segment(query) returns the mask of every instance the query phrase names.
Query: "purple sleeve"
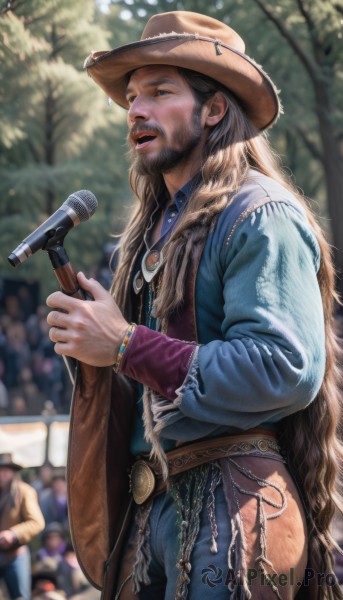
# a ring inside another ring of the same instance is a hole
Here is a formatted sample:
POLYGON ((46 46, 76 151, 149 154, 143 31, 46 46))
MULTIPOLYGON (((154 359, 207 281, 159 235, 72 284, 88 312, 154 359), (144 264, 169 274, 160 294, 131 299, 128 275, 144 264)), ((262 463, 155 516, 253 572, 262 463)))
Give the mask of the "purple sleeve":
POLYGON ((149 387, 162 396, 170 400, 175 400, 177 396, 176 390, 182 385, 188 373, 193 355, 197 347, 195 344, 171 338, 161 333, 150 329, 140 324, 135 329, 126 348, 121 361, 119 372, 149 387))

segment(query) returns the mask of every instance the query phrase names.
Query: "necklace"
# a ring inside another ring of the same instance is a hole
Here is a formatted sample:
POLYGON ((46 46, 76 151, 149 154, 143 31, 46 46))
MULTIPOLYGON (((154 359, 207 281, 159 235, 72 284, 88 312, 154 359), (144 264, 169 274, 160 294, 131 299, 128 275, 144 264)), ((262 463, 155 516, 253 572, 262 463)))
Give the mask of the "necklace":
MULTIPOLYGON (((162 248, 168 236, 168 231, 150 247, 147 241, 147 237, 154 223, 154 218, 157 212, 161 207, 157 205, 151 215, 149 224, 143 238, 146 250, 142 258, 140 268, 134 277, 133 282, 133 287, 135 294, 139 294, 143 287, 145 282, 149 284, 152 280, 159 270, 163 262, 163 257, 162 248)), ((163 211, 161 216, 163 217, 164 211, 163 211)))

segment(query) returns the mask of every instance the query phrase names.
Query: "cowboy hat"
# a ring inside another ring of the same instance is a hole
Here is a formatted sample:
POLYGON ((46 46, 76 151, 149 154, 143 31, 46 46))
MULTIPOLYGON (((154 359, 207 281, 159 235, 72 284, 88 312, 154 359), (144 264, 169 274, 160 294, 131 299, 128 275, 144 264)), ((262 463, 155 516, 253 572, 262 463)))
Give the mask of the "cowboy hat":
POLYGON ((21 470, 23 467, 17 464, 12 461, 12 455, 9 453, 3 453, 1 454, 0 455, 0 468, 2 467, 6 467, 10 468, 14 470, 21 470))
POLYGON ((166 65, 186 68, 208 76, 223 85, 235 95, 249 118, 258 129, 265 129, 274 123, 281 111, 277 90, 268 76, 255 62, 244 53, 245 47, 243 40, 232 28, 209 16, 187 11, 176 11, 154 15, 148 22, 142 34, 140 41, 124 45, 111 51, 95 51, 86 60, 84 65, 89 74, 111 99, 121 106, 127 109, 126 90, 129 74, 136 69, 150 65, 166 65))

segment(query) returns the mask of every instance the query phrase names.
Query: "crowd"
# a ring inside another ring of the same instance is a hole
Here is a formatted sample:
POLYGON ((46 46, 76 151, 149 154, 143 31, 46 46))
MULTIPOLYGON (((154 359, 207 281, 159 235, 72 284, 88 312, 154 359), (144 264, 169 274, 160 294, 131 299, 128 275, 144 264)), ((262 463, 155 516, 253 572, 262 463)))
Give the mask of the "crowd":
MULTIPOLYGON (((22 470, 14 464, 6 462, 9 455, 0 455, 0 599, 17 598, 16 585, 16 570, 20 571, 27 582, 30 572, 30 582, 24 585, 31 588, 22 597, 38 600, 60 600, 66 598, 96 600, 100 595, 87 581, 79 565, 72 545, 68 521, 67 491, 64 469, 57 469, 48 464, 35 468, 22 470), (18 524, 13 517, 13 507, 19 502, 17 511, 20 516, 18 524), (32 516, 38 509, 38 518, 32 516), (7 478, 14 475, 13 483, 7 478), (20 523, 24 511, 26 518, 20 523)), ((50 340, 46 318, 49 309, 39 302, 39 290, 24 282, 12 282, 6 287, 5 282, 0 279, 0 417, 52 416, 56 414, 69 414, 72 388, 62 357, 55 355, 53 344, 50 340)), ((114 244, 106 244, 103 258, 92 274, 106 287, 110 286, 111 275, 109 263, 114 244)))
POLYGON ((0 407, 1 415, 8 416, 38 415, 47 409, 57 413, 68 413, 70 405, 70 383, 62 359, 54 353, 53 345, 48 336, 48 329, 46 321, 47 307, 39 306, 32 312, 28 312, 24 300, 27 296, 19 294, 4 297, 2 311, 0 317, 0 407))
POLYGON ((54 592, 53 597, 67 598, 84 597, 85 592, 92 592, 92 598, 98 597, 90 586, 79 566, 71 541, 68 520, 67 490, 64 469, 54 469, 47 464, 41 467, 30 480, 30 485, 36 489, 39 504, 45 520, 45 528, 33 545, 32 556, 32 598, 47 598, 47 592, 54 592))
MULTIPOLYGON (((30 469, 21 472, 18 478, 20 466, 5 459, 10 455, 0 455, 6 460, 0 463, 0 474, 10 470, 14 476, 14 480, 20 489, 21 504, 19 508, 20 517, 11 523, 6 520, 6 504, 3 483, 0 477, 0 548, 2 536, 6 529, 17 534, 21 550, 25 547, 28 554, 31 567, 24 567, 22 561, 16 568, 18 573, 27 568, 31 571, 30 585, 31 589, 27 596, 36 600, 54 600, 88 598, 92 600, 99 597, 98 593, 92 588, 82 572, 77 560, 71 541, 68 520, 67 490, 64 469, 52 468, 48 463, 35 470, 30 469)), ((16 546, 8 558, 9 548, 6 552, 0 552, 0 597, 7 599, 9 591, 11 598, 18 597, 11 586, 13 573, 9 575, 6 568, 14 558, 21 559, 22 553, 16 555, 16 546)))
MULTIPOLYGON (((0 294, 0 416, 18 416, 48 414, 68 414, 70 409, 71 387, 69 376, 64 364, 63 359, 55 354, 53 345, 49 338, 46 317, 49 309, 44 305, 39 304, 36 299, 38 294, 32 293, 30 286, 24 283, 18 283, 16 289, 11 288, 9 293, 0 294)), ((110 286, 112 274, 109 265, 114 246, 111 242, 104 245, 102 258, 92 274, 105 288, 110 286)))

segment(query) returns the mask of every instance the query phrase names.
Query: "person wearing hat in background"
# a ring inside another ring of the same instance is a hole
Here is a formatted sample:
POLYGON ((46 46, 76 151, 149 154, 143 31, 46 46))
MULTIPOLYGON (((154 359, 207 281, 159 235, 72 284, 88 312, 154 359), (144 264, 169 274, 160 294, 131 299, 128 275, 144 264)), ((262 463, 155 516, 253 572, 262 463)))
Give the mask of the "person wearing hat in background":
MULTIPOLYGON (((57 353, 94 367, 96 385, 83 391, 88 381, 78 378, 75 394, 84 394, 84 411, 90 414, 94 403, 94 436, 82 451, 82 465, 95 459, 96 427, 105 438, 107 402, 97 403, 97 389, 113 367, 115 384, 127 377, 136 399, 129 443, 133 461, 130 480, 135 507, 127 541, 122 553, 116 599, 252 598, 257 599, 305 597, 310 590, 316 598, 343 597, 333 577, 331 523, 336 498, 336 480, 342 452, 336 433, 339 411, 335 339, 331 322, 334 297, 334 277, 328 245, 306 202, 283 173, 263 131, 277 121, 281 111, 277 90, 262 68, 246 55, 243 41, 231 27, 205 15, 180 11, 155 15, 148 22, 140 40, 107 52, 93 52, 85 63, 88 73, 112 100, 126 109, 131 160, 130 182, 138 203, 120 242, 119 261, 110 294, 97 282, 78 273, 79 284, 94 300, 87 303, 57 291, 48 297, 50 334, 57 353), (303 577, 312 572, 311 586, 303 577)), ((111 493, 110 485, 104 490, 97 485, 85 492, 83 513, 85 534, 87 513, 93 497, 111 493)), ((70 492, 75 500, 84 468, 70 474, 70 492)), ((77 411, 74 415, 71 457, 82 428, 77 411)), ((111 443, 119 432, 110 429, 106 465, 111 477, 111 443)), ((109 525, 105 522, 97 525, 102 532, 109 525)))
POLYGON ((21 598, 27 600, 31 597, 31 571, 30 552, 27 544, 44 529, 45 522, 38 503, 36 491, 31 486, 20 480, 17 473, 22 467, 12 461, 11 453, 0 454, 0 580, 4 580, 11 599, 21 598))

